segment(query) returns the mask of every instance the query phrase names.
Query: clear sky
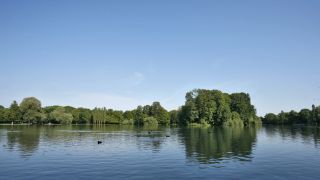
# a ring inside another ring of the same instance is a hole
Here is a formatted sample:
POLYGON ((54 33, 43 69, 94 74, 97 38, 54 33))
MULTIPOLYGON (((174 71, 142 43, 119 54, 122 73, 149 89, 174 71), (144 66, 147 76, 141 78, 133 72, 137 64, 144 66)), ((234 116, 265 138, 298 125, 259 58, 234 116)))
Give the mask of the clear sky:
POLYGON ((40 99, 44 105, 67 105, 89 107, 102 106, 124 110, 134 108, 138 105, 149 104, 154 101, 160 101, 167 109, 174 109, 183 104, 185 93, 195 88, 217 89, 231 93, 241 91, 250 93, 253 103, 261 116, 268 112, 277 112, 309 107, 313 104, 320 105, 320 0, 267 0, 263 1, 251 0, 244 1, 186 0, 56 0, 0 0, 0 104, 8 107, 13 100, 21 101, 23 97, 34 96, 40 99))

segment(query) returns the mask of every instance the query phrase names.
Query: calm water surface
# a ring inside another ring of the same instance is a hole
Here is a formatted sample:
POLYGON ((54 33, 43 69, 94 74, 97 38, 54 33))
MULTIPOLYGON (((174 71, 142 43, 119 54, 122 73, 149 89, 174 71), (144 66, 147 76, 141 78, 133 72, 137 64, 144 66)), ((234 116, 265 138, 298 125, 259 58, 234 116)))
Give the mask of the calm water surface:
POLYGON ((315 127, 297 126, 286 126, 282 127, 272 126, 267 126, 252 128, 195 128, 156 127, 140 128, 128 126, 0 126, 0 180, 13 179, 105 179, 194 179, 198 178, 205 179, 320 179, 320 129, 315 127), (101 145, 96 144, 98 140, 103 141, 101 145))

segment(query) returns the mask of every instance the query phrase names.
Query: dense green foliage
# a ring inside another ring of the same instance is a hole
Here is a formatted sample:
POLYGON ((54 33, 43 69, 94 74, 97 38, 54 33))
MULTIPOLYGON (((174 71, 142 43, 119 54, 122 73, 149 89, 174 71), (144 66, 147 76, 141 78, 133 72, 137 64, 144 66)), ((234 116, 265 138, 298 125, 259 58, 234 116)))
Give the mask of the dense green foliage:
POLYGON ((20 109, 22 114, 22 122, 27 123, 44 123, 42 122, 46 119, 46 115, 45 112, 44 114, 41 106, 41 102, 37 99, 33 97, 24 98, 20 105, 20 109))
POLYGON ((294 111, 286 112, 282 112, 276 115, 277 114, 270 113, 266 114, 265 117, 262 118, 263 123, 268 124, 309 124, 320 125, 320 106, 317 107, 316 108, 314 104, 311 109, 312 110, 307 109, 303 109, 299 112, 294 111))
POLYGON ((185 124, 191 124, 195 123, 215 125, 247 125, 251 124, 260 123, 260 119, 256 115, 256 111, 253 105, 251 105, 250 98, 249 94, 241 93, 230 94, 224 93, 218 90, 211 90, 197 89, 187 93, 186 98, 186 102, 184 106, 182 106, 179 112, 179 122, 185 124))
MULTIPOLYGON (((158 102, 153 102, 151 105, 139 106, 135 109, 123 112, 111 109, 103 108, 85 109, 87 108, 76 108, 69 106, 52 106, 42 107, 40 101, 33 97, 24 98, 19 105, 15 100, 8 109, 0 105, 0 123, 11 123, 18 124, 22 123, 35 124, 90 124, 116 124, 143 125, 154 126, 159 124, 164 125, 173 124, 196 125, 212 125, 216 126, 220 125, 225 126, 247 126, 253 124, 261 124, 260 117, 257 117, 255 108, 251 103, 249 94, 243 93, 236 93, 230 94, 215 90, 196 89, 187 93, 185 104, 177 110, 173 110, 169 112, 158 102)), ((268 114, 262 119, 264 123, 281 124, 306 123, 320 124, 320 107, 313 106, 311 110, 303 109, 298 113, 294 111, 287 113, 282 112, 278 115, 272 114, 268 114)))
POLYGON ((179 115, 178 117, 178 111, 177 110, 173 110, 169 112, 170 122, 170 124, 178 124, 179 122, 179 118, 178 120, 179 115))
POLYGON ((120 124, 123 120, 123 115, 122 111, 115 111, 111 109, 101 108, 95 108, 92 112, 92 122, 95 124, 120 124))
POLYGON ((18 123, 20 123, 22 118, 22 113, 17 102, 16 101, 12 101, 14 102, 10 105, 9 112, 8 116, 9 114, 8 120, 11 121, 18 123))
POLYGON ((64 107, 58 107, 49 114, 49 118, 51 122, 53 122, 63 124, 71 124, 73 119, 73 115, 71 113, 67 113, 64 107))

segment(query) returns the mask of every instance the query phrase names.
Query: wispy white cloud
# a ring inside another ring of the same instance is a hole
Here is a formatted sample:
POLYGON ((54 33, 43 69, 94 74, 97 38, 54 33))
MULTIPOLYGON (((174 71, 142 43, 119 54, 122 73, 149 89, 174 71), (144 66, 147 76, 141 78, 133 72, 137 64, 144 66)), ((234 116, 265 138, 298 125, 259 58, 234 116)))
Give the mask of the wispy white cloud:
POLYGON ((124 83, 128 86, 130 87, 135 86, 137 86, 143 83, 144 82, 146 78, 144 74, 140 72, 133 72, 123 79, 123 83, 124 83))
POLYGON ((160 100, 161 104, 166 108, 169 110, 178 109, 179 107, 179 106, 183 105, 184 100, 187 87, 186 89, 186 86, 175 91, 169 96, 165 98, 160 100))
POLYGON ((142 82, 146 79, 145 78, 144 74, 143 74, 139 72, 134 72, 133 76, 132 77, 132 82, 134 85, 138 85, 142 83, 144 83, 142 82))

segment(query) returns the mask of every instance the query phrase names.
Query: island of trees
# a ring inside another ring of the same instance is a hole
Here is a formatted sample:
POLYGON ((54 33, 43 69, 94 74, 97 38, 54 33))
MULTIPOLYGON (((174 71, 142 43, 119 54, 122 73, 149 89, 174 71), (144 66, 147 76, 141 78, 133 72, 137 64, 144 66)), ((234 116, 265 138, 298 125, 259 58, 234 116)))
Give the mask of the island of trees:
POLYGON ((229 94, 216 90, 196 89, 187 93, 185 104, 176 110, 168 111, 158 102, 153 102, 151 105, 139 106, 134 110, 122 111, 104 108, 96 108, 92 109, 84 108, 76 108, 69 106, 52 106, 42 107, 41 102, 35 97, 24 98, 20 104, 15 101, 7 108, 0 106, 0 123, 21 124, 117 124, 156 125, 161 124, 166 125, 170 124, 193 125, 232 126, 247 126, 264 123, 273 124, 313 123, 314 124, 320 124, 320 107, 313 106, 312 110, 304 109, 298 113, 293 111, 286 113, 283 112, 277 115, 273 114, 269 114, 261 118, 256 115, 256 109, 251 103, 249 94, 243 93, 235 93, 229 94))

